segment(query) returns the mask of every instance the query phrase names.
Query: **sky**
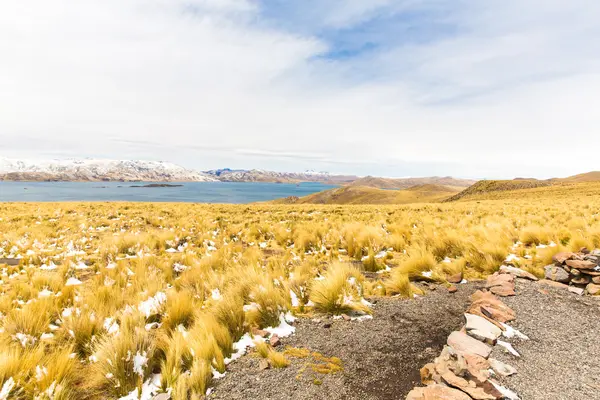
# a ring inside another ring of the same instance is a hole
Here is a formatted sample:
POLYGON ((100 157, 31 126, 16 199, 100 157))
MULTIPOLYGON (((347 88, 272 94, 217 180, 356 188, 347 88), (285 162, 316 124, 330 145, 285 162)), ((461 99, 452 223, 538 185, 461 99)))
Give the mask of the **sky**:
POLYGON ((80 0, 22 0, 0 2, 0 157, 36 159, 96 157, 100 158, 162 160, 201 170, 229 167, 293 171, 312 170, 392 177, 446 175, 469 178, 560 177, 600 169, 597 147, 600 142, 600 1, 591 0, 80 0))

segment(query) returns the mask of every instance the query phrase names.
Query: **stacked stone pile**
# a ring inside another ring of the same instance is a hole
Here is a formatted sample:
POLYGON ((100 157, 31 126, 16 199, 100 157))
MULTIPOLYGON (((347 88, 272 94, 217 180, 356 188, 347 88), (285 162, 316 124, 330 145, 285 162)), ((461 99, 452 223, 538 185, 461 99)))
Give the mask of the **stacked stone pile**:
POLYGON ((520 355, 506 339, 528 340, 527 336, 506 324, 516 318, 514 311, 501 301, 497 296, 515 296, 515 278, 538 280, 535 276, 519 268, 503 266, 500 271, 488 278, 485 290, 474 293, 471 298, 472 302, 465 316, 465 323, 462 329, 451 333, 440 356, 421 369, 421 380, 425 387, 414 388, 407 396, 407 400, 431 400, 435 399, 456 400, 495 400, 502 399, 519 400, 518 395, 500 384, 495 378, 510 376, 517 372, 513 367, 490 357, 493 346, 497 345, 516 357, 520 355))
POLYGON ((600 295, 600 249, 590 251, 583 247, 578 253, 564 252, 560 252, 553 256, 554 263, 545 267, 545 276, 546 280, 542 282, 557 287, 562 287, 578 294, 600 295))

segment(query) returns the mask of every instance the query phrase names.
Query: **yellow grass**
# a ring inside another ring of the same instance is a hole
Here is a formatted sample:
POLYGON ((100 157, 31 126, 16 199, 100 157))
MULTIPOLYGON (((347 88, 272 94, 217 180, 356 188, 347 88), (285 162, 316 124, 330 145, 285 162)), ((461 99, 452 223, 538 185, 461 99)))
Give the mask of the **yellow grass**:
MULTIPOLYGON (((11 378, 16 383, 10 394, 15 398, 43 398, 52 385, 56 399, 104 399, 126 395, 160 371, 163 390, 171 390, 174 398, 200 398, 211 385, 212 370, 223 372, 237 340, 252 329, 277 326, 285 312, 318 313, 371 312, 365 298, 384 295, 409 297, 420 292, 415 282, 425 280, 444 283, 447 277, 462 271, 466 280, 481 278, 497 270, 509 254, 517 255, 516 264, 540 276, 555 252, 600 247, 600 183, 557 185, 513 191, 509 190, 480 194, 472 201, 394 206, 130 204, 122 203, 0 204, 0 257, 20 257, 20 266, 0 265, 0 387, 11 378), (139 371, 134 371, 133 357, 139 354, 147 360, 139 371), (36 366, 46 370, 36 379, 36 366)), ((284 356, 270 350, 265 353, 274 364, 285 365, 284 356)))

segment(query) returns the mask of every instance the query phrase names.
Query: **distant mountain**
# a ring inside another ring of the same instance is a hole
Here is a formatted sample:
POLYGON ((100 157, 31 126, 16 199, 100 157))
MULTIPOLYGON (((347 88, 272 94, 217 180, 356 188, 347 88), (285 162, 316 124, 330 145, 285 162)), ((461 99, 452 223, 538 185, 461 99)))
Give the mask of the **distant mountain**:
POLYGON ((451 187, 464 188, 471 186, 476 182, 475 180, 459 179, 451 177, 434 177, 412 178, 380 178, 369 176, 355 180, 350 184, 353 186, 358 186, 385 189, 406 189, 421 185, 438 185, 451 187))
POLYGON ((0 158, 0 180, 19 181, 153 181, 160 182, 187 181, 204 182, 217 180, 212 176, 184 168, 175 164, 159 161, 114 160, 98 159, 76 159, 36 161, 0 158))
POLYGON ((235 170, 226 168, 222 169, 204 171, 204 173, 220 181, 227 182, 266 182, 287 183, 310 182, 319 182, 337 184, 347 184, 359 178, 357 176, 335 175, 325 172, 317 172, 309 170, 301 173, 268 171, 256 169, 248 170, 235 170))

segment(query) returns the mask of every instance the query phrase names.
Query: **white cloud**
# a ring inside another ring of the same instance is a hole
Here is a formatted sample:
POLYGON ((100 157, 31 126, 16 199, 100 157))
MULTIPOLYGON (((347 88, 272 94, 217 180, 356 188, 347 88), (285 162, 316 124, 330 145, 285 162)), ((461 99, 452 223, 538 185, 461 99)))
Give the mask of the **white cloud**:
POLYGON ((264 5, 250 0, 78 0, 25 0, 0 4, 0 138, 3 156, 94 156, 163 159, 196 168, 237 167, 283 169, 314 169, 390 176, 448 174, 476 177, 565 175, 599 168, 595 159, 579 155, 596 139, 600 116, 595 110, 600 87, 599 4, 590 1, 492 0, 486 2, 429 0, 425 1, 309 1, 293 8, 294 25, 286 27, 284 17, 276 25, 264 20, 264 5), (435 32, 437 25, 431 25, 433 39, 421 41, 392 36, 378 52, 341 60, 319 58, 335 45, 318 34, 319 29, 350 29, 376 16, 391 16, 404 13, 430 13, 435 21, 455 28, 450 32, 435 32))

